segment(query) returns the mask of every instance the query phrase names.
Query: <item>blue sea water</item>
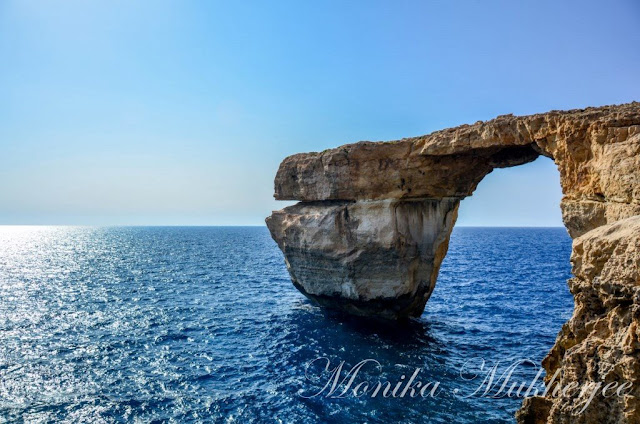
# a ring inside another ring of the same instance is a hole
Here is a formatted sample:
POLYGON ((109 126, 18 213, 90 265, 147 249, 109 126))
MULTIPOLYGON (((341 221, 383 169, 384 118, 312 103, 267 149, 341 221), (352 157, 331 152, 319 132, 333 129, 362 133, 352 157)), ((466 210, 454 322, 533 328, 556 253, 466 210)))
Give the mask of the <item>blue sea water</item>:
MULTIPOLYGON (((562 324, 571 316, 573 302, 567 288, 571 240, 564 229, 455 228, 434 294, 421 318, 399 326, 367 321, 318 308, 297 292, 290 282, 281 254, 263 227, 133 227, 111 228, 56 227, 0 227, 0 422, 200 422, 255 423, 378 422, 489 423, 512 422, 522 399, 514 396, 493 398, 474 394, 493 365, 502 373, 507 364, 527 358, 538 364, 551 347, 562 324), (332 376, 322 368, 329 361, 331 370, 344 361, 341 377, 357 364, 368 359, 353 382, 404 382, 419 367, 417 380, 439 386, 434 396, 355 396, 351 391, 342 397, 327 396, 328 390, 314 396, 332 376)), ((514 369, 514 381, 531 381, 539 368, 524 364, 514 369)))

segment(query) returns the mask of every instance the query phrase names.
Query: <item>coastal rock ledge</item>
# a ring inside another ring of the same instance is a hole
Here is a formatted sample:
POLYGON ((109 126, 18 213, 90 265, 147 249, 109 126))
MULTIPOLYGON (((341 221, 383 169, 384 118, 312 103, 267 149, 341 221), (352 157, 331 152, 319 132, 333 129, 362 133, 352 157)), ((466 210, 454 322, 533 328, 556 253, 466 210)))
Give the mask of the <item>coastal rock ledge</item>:
POLYGON ((434 288, 456 218, 460 200, 472 194, 482 179, 494 169, 524 164, 544 155, 553 159, 559 170, 563 196, 561 207, 564 223, 573 240, 572 262, 574 277, 568 282, 575 301, 574 315, 562 328, 554 346, 543 362, 548 378, 557 373, 560 386, 618 382, 631 384, 621 396, 596 396, 582 412, 588 394, 577 391, 527 399, 516 417, 520 423, 640 423, 640 102, 626 104, 522 116, 507 115, 422 136, 387 142, 360 142, 317 153, 296 154, 282 161, 275 179, 275 199, 298 200, 298 204, 273 213, 265 222, 282 252, 294 286, 319 304, 363 316, 397 319, 420 316, 434 288))

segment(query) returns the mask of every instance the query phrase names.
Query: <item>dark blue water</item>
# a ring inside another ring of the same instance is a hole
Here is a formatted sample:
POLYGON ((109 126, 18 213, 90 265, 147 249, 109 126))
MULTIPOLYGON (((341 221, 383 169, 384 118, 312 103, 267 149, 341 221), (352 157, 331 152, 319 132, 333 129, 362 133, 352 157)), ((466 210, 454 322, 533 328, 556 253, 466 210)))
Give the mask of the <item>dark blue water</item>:
MULTIPOLYGON (((0 421, 38 422, 342 422, 511 422, 522 400, 516 397, 487 398, 474 393, 484 378, 478 362, 484 358, 486 367, 529 358, 539 362, 551 347, 559 329, 572 313, 572 300, 568 291, 570 240, 564 229, 455 229, 435 292, 420 319, 401 326, 367 322, 315 307, 291 286, 280 252, 264 228, 112 228, 0 227, 0 421), (320 359, 307 368, 307 364, 317 358, 328 358, 331 369, 344 360, 343 376, 361 360, 376 359, 363 365, 354 382, 403 382, 419 367, 418 379, 441 389, 432 396, 361 396, 327 397, 328 390, 314 397, 328 379, 320 359)), ((522 365, 514 371, 515 378, 531 380, 538 368, 522 365)))

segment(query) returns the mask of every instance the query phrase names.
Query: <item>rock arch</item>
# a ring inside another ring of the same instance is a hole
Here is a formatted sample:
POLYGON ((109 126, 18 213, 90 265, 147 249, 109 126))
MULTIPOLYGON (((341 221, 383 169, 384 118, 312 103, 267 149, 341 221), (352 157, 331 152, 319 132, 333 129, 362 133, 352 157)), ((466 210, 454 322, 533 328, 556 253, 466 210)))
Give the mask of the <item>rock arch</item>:
MULTIPOLYGON (((640 275, 640 103, 552 112, 520 117, 505 115, 489 121, 438 131, 428 135, 389 142, 359 142, 320 152, 291 155, 282 162, 275 179, 275 199, 300 201, 295 205, 273 213, 266 223, 283 253, 293 282, 299 290, 322 305, 339 308, 353 314, 398 319, 420 315, 435 286, 439 268, 446 253, 460 200, 472 194, 480 181, 494 169, 527 163, 542 155, 552 158, 558 167, 563 194, 561 205, 564 223, 574 242, 572 257, 574 277, 569 282, 576 304, 574 315, 564 327, 544 364, 548 374, 574 367, 566 378, 580 383, 617 378, 634 378, 640 386, 640 275), (602 347, 610 368, 599 366, 594 374, 586 360, 570 362, 572 355, 588 355, 594 344, 593 330, 599 324, 597 346, 602 347)), ((602 404, 592 403, 584 422, 624 422, 640 417, 640 387, 629 396, 602 404)), ((580 399, 570 398, 528 400, 519 415, 521 422, 539 419, 561 422, 575 412, 571 406, 580 399)))

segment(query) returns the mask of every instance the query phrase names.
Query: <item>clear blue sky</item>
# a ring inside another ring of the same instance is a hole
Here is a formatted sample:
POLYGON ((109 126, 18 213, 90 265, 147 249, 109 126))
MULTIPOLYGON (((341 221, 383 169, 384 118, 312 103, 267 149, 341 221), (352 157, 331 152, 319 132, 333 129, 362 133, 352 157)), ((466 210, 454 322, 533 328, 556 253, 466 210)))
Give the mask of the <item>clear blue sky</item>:
MULTIPOLYGON (((225 225, 262 224, 265 216, 284 205, 272 200, 273 178, 280 160, 291 153, 320 150, 353 141, 396 139, 509 113, 522 114, 640 100, 640 5, 636 0, 588 1, 406 1, 314 2, 298 1, 228 2, 198 1, 18 1, 0 0, 0 224, 190 224, 225 225)), ((496 171, 483 181, 475 195, 462 203, 459 225, 560 225, 558 174, 551 160, 541 159, 527 166, 496 171)))

